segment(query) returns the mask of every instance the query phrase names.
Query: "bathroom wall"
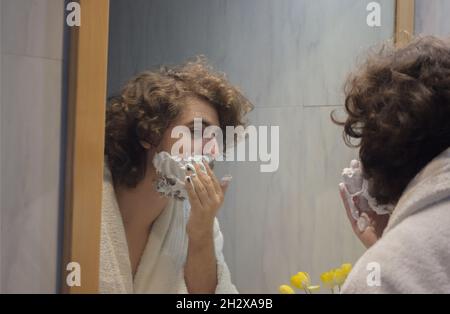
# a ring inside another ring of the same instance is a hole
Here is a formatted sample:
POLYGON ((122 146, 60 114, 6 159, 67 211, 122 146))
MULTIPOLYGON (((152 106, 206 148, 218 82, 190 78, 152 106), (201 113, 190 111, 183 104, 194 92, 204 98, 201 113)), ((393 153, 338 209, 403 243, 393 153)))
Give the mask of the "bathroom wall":
POLYGON ((381 27, 368 28, 366 5, 372 1, 356 0, 276 0, 184 0, 111 0, 108 91, 113 95, 130 76, 159 64, 178 63, 197 54, 205 54, 216 68, 227 73, 230 80, 241 88, 256 106, 249 118, 252 125, 280 126, 280 164, 277 172, 260 174, 258 162, 226 162, 219 165, 218 173, 229 173, 234 177, 219 217, 225 239, 225 256, 232 273, 232 279, 242 293, 276 293, 279 285, 288 282, 291 274, 301 271, 309 271, 314 283, 319 283, 320 273, 346 262, 355 262, 364 250, 352 233, 339 198, 338 187, 341 171, 356 155, 356 151, 345 147, 341 137, 341 129, 331 123, 329 116, 332 110, 342 108, 342 87, 346 74, 355 64, 363 52, 377 42, 392 38, 394 29, 394 0, 381 1, 381 27))
POLYGON ((446 0, 415 0, 415 34, 429 34, 443 36, 448 37, 450 34, 450 20, 449 16, 450 8, 450 1, 446 0))
POLYGON ((61 207, 60 189, 61 183, 61 132, 64 0, 0 0, 1 67, 0 100, 0 270, 0 293, 53 293, 57 291, 59 266, 58 259, 60 248, 58 237, 60 231, 61 207))

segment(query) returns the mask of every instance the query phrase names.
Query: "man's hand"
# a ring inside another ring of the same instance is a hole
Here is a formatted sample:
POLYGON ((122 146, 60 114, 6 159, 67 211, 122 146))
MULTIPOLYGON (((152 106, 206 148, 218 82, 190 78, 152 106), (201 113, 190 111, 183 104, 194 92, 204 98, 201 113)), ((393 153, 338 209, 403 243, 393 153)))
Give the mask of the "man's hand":
MULTIPOLYGON (((381 236, 384 230, 387 225, 389 219, 389 215, 377 215, 376 213, 372 212, 367 213, 370 219, 370 224, 364 231, 360 231, 357 225, 357 221, 352 217, 351 210, 346 197, 345 185, 341 184, 339 187, 341 198, 345 207, 347 216, 351 224, 353 230, 356 235, 365 246, 366 248, 370 248, 381 236)), ((354 199, 355 205, 358 209, 357 199, 354 199)))
POLYGON ((188 193, 191 206, 190 215, 186 230, 189 239, 187 259, 185 267, 185 280, 189 293, 214 293, 217 285, 217 263, 215 254, 214 239, 214 221, 218 211, 222 204, 224 199, 224 193, 229 183, 220 184, 215 176, 206 162, 204 163, 207 173, 202 172, 199 165, 195 165, 196 175, 192 174, 186 178, 186 189, 188 193))
POLYGON ((214 220, 217 214, 219 209, 223 205, 224 195, 228 184, 221 185, 207 163, 205 162, 204 164, 207 171, 206 175, 197 163, 195 166, 196 174, 192 174, 186 178, 186 190, 187 190, 191 207, 190 217, 187 226, 187 231, 190 241, 201 241, 205 239, 205 237, 212 237, 213 233, 214 220))

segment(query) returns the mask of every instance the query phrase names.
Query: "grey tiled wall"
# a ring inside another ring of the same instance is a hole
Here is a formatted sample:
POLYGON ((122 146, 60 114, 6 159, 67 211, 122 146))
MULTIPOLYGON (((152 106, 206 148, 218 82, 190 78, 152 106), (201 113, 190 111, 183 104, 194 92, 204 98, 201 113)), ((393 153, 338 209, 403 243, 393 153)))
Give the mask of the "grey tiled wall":
POLYGON ((58 232, 60 215, 60 158, 61 106, 64 4, 62 0, 0 0, 1 61, 0 124, 0 266, 1 293, 54 293, 57 288, 58 232))
POLYGON ((450 8, 450 1, 446 0, 415 0, 415 34, 430 34, 448 37, 450 34, 450 20, 449 16, 450 8))

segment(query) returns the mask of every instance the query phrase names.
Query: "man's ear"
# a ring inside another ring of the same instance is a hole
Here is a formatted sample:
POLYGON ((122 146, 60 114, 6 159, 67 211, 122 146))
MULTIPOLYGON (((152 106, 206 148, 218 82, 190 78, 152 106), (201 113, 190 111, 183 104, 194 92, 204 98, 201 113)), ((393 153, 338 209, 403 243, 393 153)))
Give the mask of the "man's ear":
POLYGON ((149 145, 149 143, 144 141, 140 141, 140 143, 142 146, 144 148, 148 150, 152 147, 150 143, 149 145))

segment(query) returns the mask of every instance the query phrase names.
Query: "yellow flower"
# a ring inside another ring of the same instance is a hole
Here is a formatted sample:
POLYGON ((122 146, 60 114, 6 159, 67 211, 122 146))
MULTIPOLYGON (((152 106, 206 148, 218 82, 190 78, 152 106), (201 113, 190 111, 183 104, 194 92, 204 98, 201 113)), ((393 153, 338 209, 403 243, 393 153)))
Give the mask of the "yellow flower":
POLYGON ((346 278, 346 275, 344 270, 342 269, 336 269, 333 271, 333 275, 334 281, 337 285, 341 286, 344 282, 346 278))
POLYGON ((349 276, 348 275, 352 269, 352 264, 348 263, 344 263, 346 264, 343 264, 342 263, 341 268, 344 272, 345 276, 349 276))
POLYGON ((300 272, 295 275, 291 277, 291 285, 299 289, 304 289, 308 286, 310 285, 310 281, 308 273, 304 272, 300 272))
POLYGON ((321 274, 320 278, 321 280, 327 288, 332 288, 335 286, 334 279, 334 275, 332 271, 328 271, 330 272, 325 272, 321 274))
POLYGON ((320 290, 320 285, 312 285, 314 286, 309 286, 307 287, 308 291, 312 293, 315 292, 316 292, 320 290))
POLYGON ((293 294, 295 293, 293 289, 288 285, 281 285, 279 288, 279 292, 282 294, 293 294))

